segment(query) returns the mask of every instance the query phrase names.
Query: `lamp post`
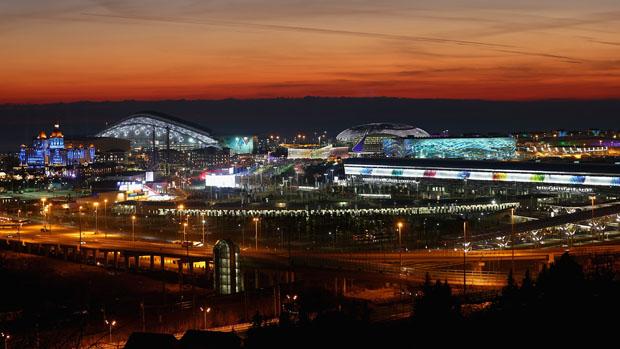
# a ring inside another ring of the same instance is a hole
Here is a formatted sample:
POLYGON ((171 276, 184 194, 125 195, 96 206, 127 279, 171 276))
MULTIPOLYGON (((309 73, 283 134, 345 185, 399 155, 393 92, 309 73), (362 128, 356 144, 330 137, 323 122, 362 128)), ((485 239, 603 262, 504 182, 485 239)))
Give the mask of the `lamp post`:
POLYGON ((46 225, 48 214, 48 208, 46 205, 43 210, 44 214, 44 223, 43 228, 44 226, 43 230, 46 231, 47 229, 47 223, 46 225))
POLYGON ((245 241, 244 228, 244 224, 239 224, 238 226, 240 227, 242 234, 242 246, 245 246, 245 241))
POLYGON ((253 220, 255 223, 255 249, 258 250, 258 223, 259 219, 258 217, 254 217, 253 220))
POLYGON ((398 222, 397 227, 398 225, 399 243, 399 274, 403 273, 402 272, 402 249, 401 232, 403 224, 402 222, 398 222))
POLYGON ((79 239, 78 252, 81 248, 82 240, 82 226, 81 215, 81 211, 83 207, 81 206, 80 205, 78 209, 79 227, 79 239))
POLYGON ((511 208, 511 237, 512 241, 511 246, 511 257, 512 269, 513 273, 515 272, 514 257, 515 242, 514 227, 514 208, 511 208))
POLYGON ((20 255, 21 247, 20 233, 21 221, 20 217, 21 211, 21 209, 18 209, 18 213, 17 217, 18 217, 17 227, 18 245, 18 255, 20 255))
POLYGON ((48 205, 48 222, 50 235, 51 235, 52 225, 52 217, 53 219, 52 210, 52 205, 51 201, 48 205))
POLYGON ((588 197, 591 199, 591 209, 592 215, 591 222, 592 220, 591 228, 592 240, 592 244, 594 244, 594 236, 595 232, 594 225, 594 201, 596 198, 596 196, 592 196, 588 197))
POLYGON ((179 218, 182 223, 183 213, 184 206, 185 205, 181 204, 180 205, 179 204, 177 208, 179 211, 179 218))
POLYGON ((186 222, 184 223, 183 224, 183 229, 184 243, 187 243, 186 233, 186 229, 188 225, 188 223, 186 222))
POLYGON ((135 224, 136 216, 134 215, 133 214, 131 218, 132 220, 132 243, 135 243, 135 224))
POLYGON ((108 326, 109 324, 109 338, 110 344, 112 341, 112 327, 116 325, 116 321, 115 320, 110 322, 111 321, 105 320, 105 322, 108 326))
POLYGON ((202 223, 202 242, 204 247, 206 247, 205 236, 205 225, 206 221, 203 216, 202 223))
POLYGON ((468 250, 470 244, 466 240, 466 227, 467 223, 465 220, 463 223, 463 235, 464 233, 463 240, 463 258, 464 262, 463 269, 463 294, 467 293, 466 292, 466 254, 468 250))
POLYGON ((211 310, 211 308, 209 307, 200 307, 200 311, 202 311, 204 315, 203 328, 206 332, 207 329, 206 324, 206 320, 207 312, 208 314, 211 310))
POLYGON ((8 349, 8 341, 10 338, 10 337, 9 333, 6 333, 2 332, 1 335, 3 337, 4 341, 4 348, 7 349, 8 349))
POLYGON ((43 223, 43 227, 44 231, 46 230, 47 222, 47 209, 45 205, 47 198, 45 197, 43 197, 39 200, 41 200, 41 204, 43 208, 44 218, 43 223))
POLYGON ((99 204, 100 203, 96 202, 93 204, 95 208, 95 222, 96 220, 95 234, 98 234, 98 208, 99 204))
POLYGON ((104 199, 104 212, 105 230, 105 238, 107 238, 107 231, 108 227, 107 218, 107 205, 108 199, 104 199))

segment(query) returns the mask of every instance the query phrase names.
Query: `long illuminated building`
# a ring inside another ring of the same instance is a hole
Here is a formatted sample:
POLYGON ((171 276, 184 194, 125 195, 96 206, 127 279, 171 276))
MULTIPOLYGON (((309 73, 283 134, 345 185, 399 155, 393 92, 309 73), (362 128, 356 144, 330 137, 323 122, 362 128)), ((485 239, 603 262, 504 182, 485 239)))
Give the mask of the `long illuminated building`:
POLYGON ((512 137, 456 137, 442 138, 383 138, 383 151, 386 156, 393 157, 431 158, 435 159, 444 158, 481 160, 485 159, 504 160, 514 159, 516 156, 516 140, 512 137))
POLYGON ((348 179, 375 182, 395 183, 412 181, 422 179, 430 179, 464 181, 482 181, 499 183, 504 182, 529 183, 539 185, 590 186, 620 188, 620 165, 563 163, 524 162, 459 160, 371 158, 352 158, 346 160, 344 164, 345 174, 348 179))

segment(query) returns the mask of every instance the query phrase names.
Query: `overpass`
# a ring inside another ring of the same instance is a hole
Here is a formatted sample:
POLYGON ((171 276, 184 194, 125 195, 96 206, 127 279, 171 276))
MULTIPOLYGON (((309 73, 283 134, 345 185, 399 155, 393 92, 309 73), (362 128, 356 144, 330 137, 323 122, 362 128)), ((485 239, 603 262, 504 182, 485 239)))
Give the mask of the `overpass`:
MULTIPOLYGON (((244 274, 253 276, 255 285, 258 289, 260 270, 269 270, 270 283, 279 278, 295 278, 294 273, 314 270, 333 274, 348 275, 354 278, 416 284, 424 281, 426 272, 434 279, 441 279, 457 285, 463 281, 463 271, 441 268, 447 263, 463 263, 463 255, 462 251, 446 250, 417 250, 400 253, 396 252, 360 253, 266 250, 245 250, 241 251, 244 274), (404 268, 398 267, 401 260, 404 268), (426 266, 418 266, 423 263, 430 264, 426 266)), ((75 233, 50 236, 27 232, 18 237, 13 235, 0 240, 0 247, 46 256, 52 255, 81 263, 89 261, 107 268, 123 268, 127 270, 147 269, 153 271, 162 271, 171 270, 179 273, 192 275, 196 273, 204 274, 207 280, 212 280, 208 265, 212 260, 212 250, 204 247, 183 247, 177 244, 111 239, 101 239, 92 235, 80 243, 76 238, 75 233)), ((513 258, 518 261, 534 261, 547 264, 552 263, 557 257, 566 252, 568 248, 548 248, 544 249, 516 249, 513 258)), ((476 270, 465 271, 469 286, 501 287, 505 284, 507 273, 476 270)), ((512 250, 476 250, 467 253, 467 263, 472 264, 490 261, 507 261, 512 259, 512 250)), ((615 254, 620 253, 620 245, 589 245, 587 246, 570 246, 570 252, 575 255, 600 253, 615 254)))
MULTIPOLYGON (((541 229, 559 226, 566 224, 575 223, 610 215, 620 214, 620 204, 596 208, 593 210, 586 210, 558 216, 535 220, 514 224, 514 231, 515 235, 541 229)), ((496 237, 506 236, 510 236, 512 232, 512 225, 504 225, 476 232, 468 233, 467 238, 468 242, 494 241, 496 237)), ((463 235, 453 236, 446 237, 445 241, 449 246, 454 247, 463 241, 463 235)))

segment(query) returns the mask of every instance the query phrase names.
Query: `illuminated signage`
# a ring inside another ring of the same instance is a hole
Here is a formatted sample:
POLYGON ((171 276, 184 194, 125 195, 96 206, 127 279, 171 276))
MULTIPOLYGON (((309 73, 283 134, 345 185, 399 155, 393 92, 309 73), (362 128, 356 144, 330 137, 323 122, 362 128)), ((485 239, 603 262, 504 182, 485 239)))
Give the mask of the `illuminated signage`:
POLYGON ((130 182, 117 182, 117 186, 119 191, 142 191, 142 183, 130 182))
POLYGON ((206 175, 205 178, 205 186, 210 187, 217 187, 232 188, 237 187, 236 180, 236 175, 206 175))

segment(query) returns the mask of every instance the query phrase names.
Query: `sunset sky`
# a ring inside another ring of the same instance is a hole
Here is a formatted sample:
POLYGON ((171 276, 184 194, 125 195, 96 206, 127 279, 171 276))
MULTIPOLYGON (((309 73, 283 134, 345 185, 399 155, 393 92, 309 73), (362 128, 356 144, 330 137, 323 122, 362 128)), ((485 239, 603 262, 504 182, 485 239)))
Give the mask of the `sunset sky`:
POLYGON ((397 97, 520 100, 555 98, 599 99, 620 97, 620 0, 523 0, 517 1, 495 0, 469 1, 447 0, 418 1, 404 0, 363 1, 283 0, 246 1, 84 1, 2 0, 0 4, 0 103, 46 103, 75 101, 251 98, 321 96, 393 96, 397 97))

